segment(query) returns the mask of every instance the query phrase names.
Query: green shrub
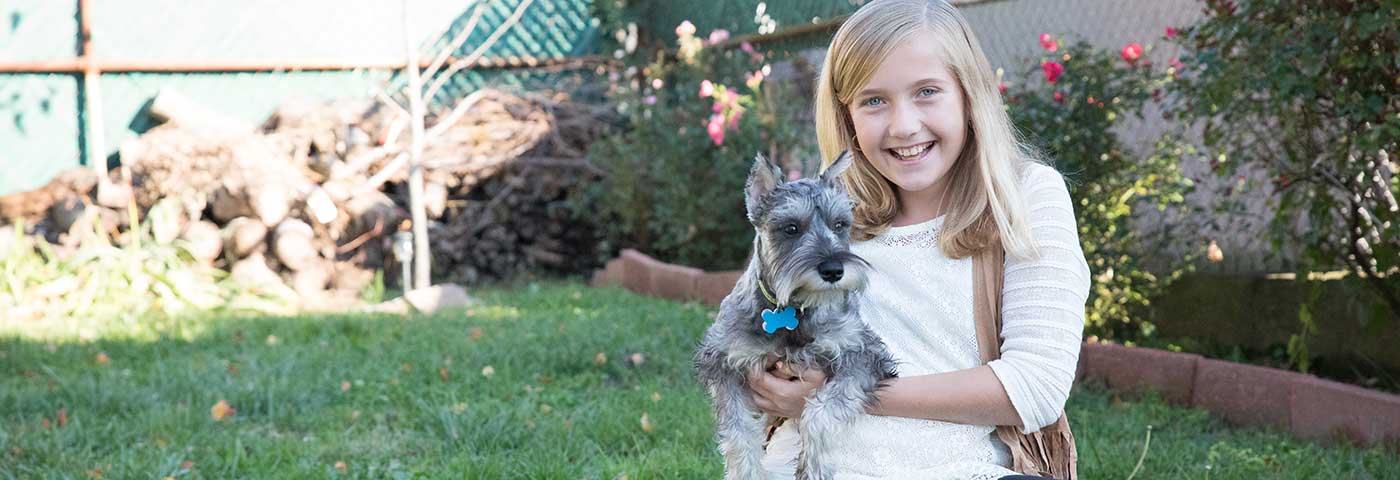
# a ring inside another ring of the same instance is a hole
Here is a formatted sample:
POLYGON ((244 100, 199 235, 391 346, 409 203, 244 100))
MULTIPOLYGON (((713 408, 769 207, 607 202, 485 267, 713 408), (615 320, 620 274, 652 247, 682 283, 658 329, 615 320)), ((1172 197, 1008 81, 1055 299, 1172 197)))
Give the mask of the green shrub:
MULTIPOLYGON (((752 47, 726 48, 710 44, 691 28, 678 30, 679 50, 668 51, 628 24, 625 10, 610 10, 610 2, 600 2, 600 16, 610 30, 617 32, 617 53, 625 65, 610 74, 609 100, 630 119, 627 132, 595 142, 588 151, 589 160, 606 171, 608 177, 589 192, 587 202, 617 245, 638 248, 663 260, 708 269, 739 269, 751 249, 752 227, 747 221, 741 195, 754 155, 760 152, 790 167, 810 158, 814 143, 809 122, 796 121, 807 102, 789 89, 763 80, 771 72, 768 55, 753 51, 752 47)), ((705 36, 715 40, 728 34, 718 31, 705 36)))
MULTIPOLYGON (((1372 306, 1359 320, 1377 329, 1400 317, 1400 210, 1395 199, 1400 193, 1397 172, 1397 140, 1400 136, 1400 4, 1395 2, 1355 1, 1305 2, 1274 0, 1229 1, 1207 0, 1203 21, 1183 30, 1176 40, 1184 49, 1179 77, 1169 88, 1173 111, 1184 123, 1199 127, 1213 170, 1223 177, 1251 178, 1253 172, 1265 172, 1267 179, 1241 183, 1241 190, 1265 193, 1276 200, 1270 231, 1275 252, 1301 252, 1296 278, 1305 279, 1312 272, 1341 269, 1353 273, 1345 281, 1372 306)), ((1307 304, 1299 312, 1302 331, 1289 346, 1300 368, 1306 370, 1306 334, 1315 328, 1307 304)))
POLYGON ((1066 45, 1046 35, 1041 38, 1045 56, 1004 89, 1012 122, 1067 176, 1074 201, 1081 243, 1094 278, 1087 309, 1087 333, 1101 337, 1130 340, 1153 334, 1154 327, 1147 306, 1185 267, 1184 259, 1168 259, 1156 273, 1145 267, 1143 254, 1160 250, 1136 232, 1131 222, 1149 208, 1165 211, 1170 206, 1181 206, 1191 183, 1178 169, 1178 159, 1184 152, 1172 138, 1162 138, 1148 155, 1136 154, 1121 142, 1112 127, 1131 116, 1141 118, 1143 110, 1163 81, 1143 56, 1143 47, 1134 43, 1118 54, 1098 50, 1082 42, 1066 45))

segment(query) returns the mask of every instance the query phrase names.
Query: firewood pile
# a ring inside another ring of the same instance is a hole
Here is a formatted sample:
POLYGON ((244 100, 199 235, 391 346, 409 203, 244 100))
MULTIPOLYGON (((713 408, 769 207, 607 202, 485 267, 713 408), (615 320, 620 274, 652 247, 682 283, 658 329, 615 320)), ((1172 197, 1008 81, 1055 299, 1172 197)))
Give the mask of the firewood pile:
MULTIPOLYGON (((391 235, 407 227, 408 116, 373 99, 291 102, 280 107, 260 127, 244 126, 188 104, 158 97, 151 105, 151 116, 167 121, 120 148, 121 165, 105 183, 84 168, 65 172, 44 188, 0 197, 0 224, 24 218, 31 231, 60 246, 71 241, 73 228, 93 228, 91 217, 118 239, 128 230, 128 210, 134 207, 142 220, 158 203, 175 204, 168 226, 150 226, 165 237, 182 238, 195 258, 230 271, 235 280, 296 293, 301 299, 357 295, 373 278, 373 270, 386 269, 385 282, 397 283, 399 267, 391 254, 391 235), (81 215, 87 209, 98 209, 99 215, 81 215)), ((470 284, 506 278, 530 271, 579 272, 595 267, 597 234, 589 221, 572 214, 568 200, 603 174, 584 159, 588 143, 610 131, 617 118, 607 107, 572 101, 566 94, 513 94, 485 88, 465 99, 470 105, 430 120, 423 159, 435 278, 470 284)))

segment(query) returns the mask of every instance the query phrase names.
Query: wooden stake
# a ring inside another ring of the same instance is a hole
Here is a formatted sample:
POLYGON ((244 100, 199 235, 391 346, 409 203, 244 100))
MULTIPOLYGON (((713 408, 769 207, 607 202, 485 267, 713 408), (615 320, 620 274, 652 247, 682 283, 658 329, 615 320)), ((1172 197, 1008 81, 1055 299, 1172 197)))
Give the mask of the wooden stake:
POLYGON ((423 88, 419 68, 418 49, 413 29, 409 19, 409 0, 403 0, 403 24, 407 57, 408 90, 411 131, 409 157, 410 172, 409 179, 410 209, 414 243, 414 270, 413 287, 422 288, 431 285, 431 255, 427 230, 427 217, 424 202, 424 183, 422 167, 422 158, 425 136, 424 125, 426 113, 423 101, 423 88))

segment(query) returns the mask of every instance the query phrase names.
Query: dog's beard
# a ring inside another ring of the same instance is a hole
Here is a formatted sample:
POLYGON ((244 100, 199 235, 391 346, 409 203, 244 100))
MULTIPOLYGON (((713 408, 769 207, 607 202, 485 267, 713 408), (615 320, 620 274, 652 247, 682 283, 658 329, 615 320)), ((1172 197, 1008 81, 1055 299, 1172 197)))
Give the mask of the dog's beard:
POLYGON ((866 269, 869 265, 865 260, 848 251, 837 254, 831 259, 839 261, 843 264, 843 277, 835 283, 825 281, 817 271, 817 266, 826 259, 818 257, 814 260, 784 262, 776 266, 773 281, 774 294, 779 305, 792 305, 795 299, 810 305, 830 303, 843 297, 848 292, 863 288, 867 280, 866 269))

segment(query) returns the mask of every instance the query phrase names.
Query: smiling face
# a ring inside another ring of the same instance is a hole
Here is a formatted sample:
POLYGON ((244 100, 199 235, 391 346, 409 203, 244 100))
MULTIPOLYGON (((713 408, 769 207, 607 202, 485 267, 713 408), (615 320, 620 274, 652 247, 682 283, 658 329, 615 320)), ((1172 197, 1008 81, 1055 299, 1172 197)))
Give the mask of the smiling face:
POLYGON ((856 145, 877 171, 896 186, 901 206, 912 202, 935 202, 946 189, 946 175, 963 151, 968 129, 968 123, 963 92, 946 63, 937 52, 932 34, 918 33, 901 42, 879 65, 865 84, 860 87, 847 105, 856 136, 856 145))

